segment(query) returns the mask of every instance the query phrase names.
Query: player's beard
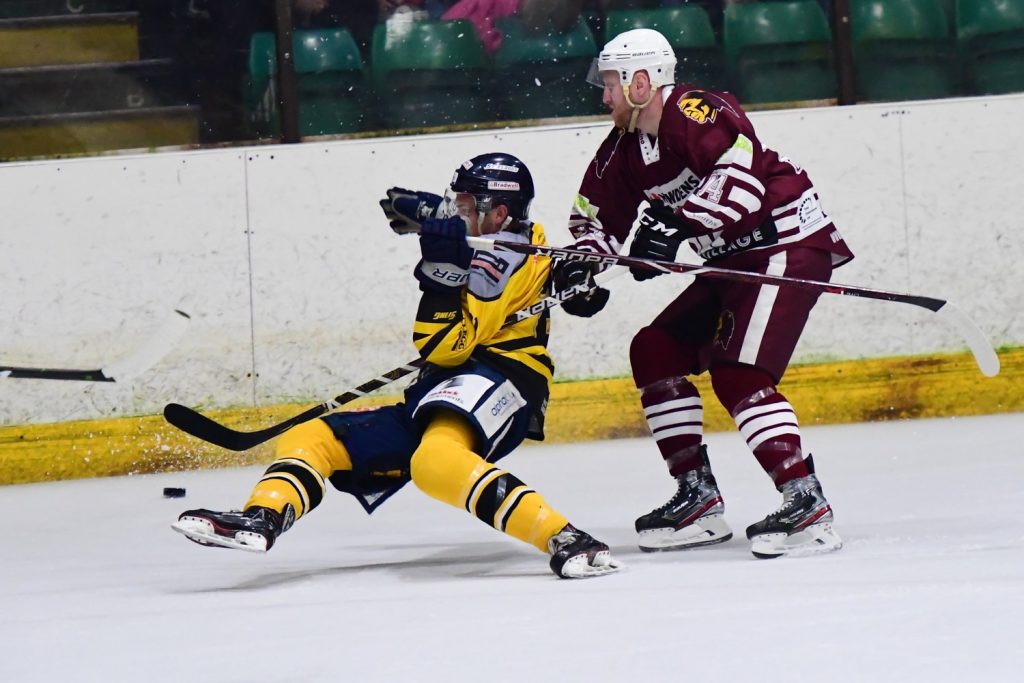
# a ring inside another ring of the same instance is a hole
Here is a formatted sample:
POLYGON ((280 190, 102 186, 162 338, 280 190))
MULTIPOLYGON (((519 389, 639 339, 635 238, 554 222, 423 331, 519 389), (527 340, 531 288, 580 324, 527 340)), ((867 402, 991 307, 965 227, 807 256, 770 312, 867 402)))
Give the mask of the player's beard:
POLYGON ((632 107, 623 101, 619 106, 613 108, 611 112, 613 123, 617 128, 625 129, 628 127, 632 113, 632 107))

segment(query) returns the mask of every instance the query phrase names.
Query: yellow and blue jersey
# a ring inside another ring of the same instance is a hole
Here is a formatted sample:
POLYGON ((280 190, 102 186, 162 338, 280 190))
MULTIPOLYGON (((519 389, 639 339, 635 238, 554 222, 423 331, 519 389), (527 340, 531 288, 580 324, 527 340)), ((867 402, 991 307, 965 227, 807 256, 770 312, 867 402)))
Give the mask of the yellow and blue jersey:
MULTIPOLYGON (((442 368, 455 368, 473 359, 497 368, 512 381, 527 400, 539 422, 530 436, 541 439, 541 424, 554 369, 547 347, 550 319, 547 311, 505 327, 507 316, 545 299, 550 265, 549 257, 501 252, 476 251, 473 256, 466 286, 446 292, 424 292, 417 311, 413 340, 421 356, 428 364, 442 368)), ((527 224, 522 232, 502 232, 493 236, 497 239, 542 245, 546 243, 543 228, 538 224, 527 224)))

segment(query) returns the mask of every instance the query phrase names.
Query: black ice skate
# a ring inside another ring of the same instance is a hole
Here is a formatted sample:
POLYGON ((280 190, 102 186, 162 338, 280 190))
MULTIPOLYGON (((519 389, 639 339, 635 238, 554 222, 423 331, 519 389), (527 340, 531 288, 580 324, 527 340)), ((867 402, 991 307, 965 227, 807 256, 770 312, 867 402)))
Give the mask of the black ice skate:
POLYGON ((272 547, 277 537, 291 526, 295 518, 293 506, 286 504, 283 514, 265 507, 252 507, 244 511, 217 512, 203 509, 189 510, 180 515, 178 521, 172 524, 171 528, 183 534, 192 541, 205 546, 223 547, 263 553, 272 547))
POLYGON ((639 538, 639 548, 645 552, 681 550, 722 543, 732 538, 732 532, 724 518, 724 503, 708 461, 705 446, 700 447, 705 462, 701 467, 676 477, 678 488, 674 496, 664 505, 637 519, 635 525, 639 538))
POLYGON ((756 558, 769 559, 784 556, 800 556, 816 554, 837 550, 842 547, 842 541, 832 528, 833 514, 830 506, 813 471, 813 462, 808 458, 811 475, 787 482, 780 489, 785 499, 779 509, 762 520, 748 527, 745 534, 752 542, 751 550, 756 558))
POLYGON ((551 554, 550 567, 555 574, 562 578, 585 578, 602 575, 618 571, 623 565, 613 558, 607 545, 596 540, 588 534, 577 529, 569 523, 548 541, 548 549, 551 554))

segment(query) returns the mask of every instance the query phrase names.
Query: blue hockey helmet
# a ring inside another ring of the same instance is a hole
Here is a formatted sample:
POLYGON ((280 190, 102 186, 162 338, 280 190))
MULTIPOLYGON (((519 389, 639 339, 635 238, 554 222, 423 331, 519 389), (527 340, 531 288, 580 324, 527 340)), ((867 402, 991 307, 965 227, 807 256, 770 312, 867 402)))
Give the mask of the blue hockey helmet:
POLYGON ((523 221, 528 219, 530 206, 535 195, 533 179, 527 166, 515 156, 507 153, 490 153, 480 155, 466 161, 456 170, 450 186, 453 192, 472 194, 476 199, 478 211, 485 212, 499 205, 505 205, 512 219, 523 221))

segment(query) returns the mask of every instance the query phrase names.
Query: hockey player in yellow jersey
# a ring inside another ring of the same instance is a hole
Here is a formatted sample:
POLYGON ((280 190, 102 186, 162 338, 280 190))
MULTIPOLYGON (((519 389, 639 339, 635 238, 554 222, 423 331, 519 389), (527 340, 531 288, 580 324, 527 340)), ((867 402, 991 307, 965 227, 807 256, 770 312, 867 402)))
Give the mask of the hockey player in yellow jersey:
POLYGON ((201 509, 184 512, 172 527, 199 544, 266 552, 282 532, 321 503, 328 480, 335 488, 353 494, 369 513, 409 481, 433 498, 468 511, 485 523, 550 555, 550 568, 562 578, 582 578, 614 572, 621 566, 611 555, 607 546, 575 527, 523 481, 494 464, 527 438, 542 439, 544 414, 554 367, 546 348, 550 318, 546 311, 505 326, 506 317, 545 298, 550 263, 547 257, 474 251, 466 245, 465 235, 544 244, 543 227, 527 220, 535 189, 527 165, 510 154, 491 153, 475 157, 459 166, 444 196, 392 188, 380 203, 395 232, 418 232, 422 256, 413 272, 422 289, 412 339, 426 365, 404 394, 405 402, 366 412, 337 413, 296 426, 279 438, 275 458, 240 511, 222 512, 201 509))

